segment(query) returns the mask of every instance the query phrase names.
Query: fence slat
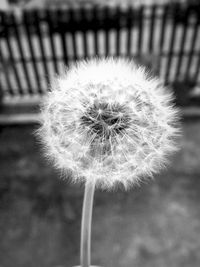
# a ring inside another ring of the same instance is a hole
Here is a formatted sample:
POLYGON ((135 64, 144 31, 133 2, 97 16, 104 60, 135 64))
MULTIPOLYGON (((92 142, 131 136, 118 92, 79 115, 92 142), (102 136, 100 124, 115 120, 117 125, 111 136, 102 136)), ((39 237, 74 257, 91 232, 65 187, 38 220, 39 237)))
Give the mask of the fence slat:
POLYGON ((31 36, 30 26, 31 24, 29 20, 29 13, 25 11, 23 14, 23 25, 25 29, 27 39, 30 52, 32 64, 34 72, 35 80, 37 84, 38 88, 38 89, 37 93, 41 94, 43 93, 40 81, 40 78, 36 63, 36 56, 34 52, 34 49, 32 41, 31 36))
MULTIPOLYGON (((87 37, 87 32, 85 28, 85 27, 83 27, 82 33, 83 40, 83 44, 84 58, 87 58, 88 56, 88 52, 87 37)), ((80 11, 81 19, 83 26, 86 24, 86 9, 85 9, 82 7, 81 6, 80 11)))
POLYGON ((161 71, 161 65, 163 50, 164 41, 166 29, 166 25, 167 17, 169 9, 169 5, 167 5, 163 11, 162 17, 161 28, 161 33, 159 43, 159 51, 158 68, 158 75, 160 75, 161 71))
POLYGON ((142 6, 139 8, 138 15, 138 27, 139 25, 138 31, 139 31, 138 36, 138 40, 137 49, 138 47, 137 51, 138 55, 140 55, 142 50, 143 33, 143 28, 144 12, 144 6, 142 6))
POLYGON ((167 63, 166 67, 165 82, 167 85, 169 82, 169 76, 172 62, 173 50, 175 42, 177 26, 176 16, 178 13, 179 9, 179 5, 176 4, 174 7, 173 12, 172 27, 171 25, 172 29, 170 30, 172 30, 170 38, 170 45, 169 50, 167 63))
MULTIPOLYGON (((98 36, 96 27, 95 26, 94 32, 94 41, 95 55, 96 57, 99 53, 99 49, 98 40, 98 36)), ((98 17, 98 11, 96 6, 95 6, 92 11, 92 20, 93 20, 95 25, 96 25, 97 15, 98 17)))
POLYGON ((66 38, 65 33, 65 31, 63 29, 63 22, 62 20, 68 15, 66 11, 67 10, 58 10, 57 13, 58 27, 61 22, 62 28, 59 35, 60 37, 61 44, 63 57, 63 60, 66 65, 68 65, 68 59, 67 46, 65 36, 66 38))
POLYGON ((151 7, 152 10, 150 20, 150 27, 149 42, 148 46, 149 52, 152 52, 153 48, 154 35, 155 27, 155 18, 157 7, 156 5, 152 5, 152 9, 151 7))
MULTIPOLYGON (((7 62, 6 64, 5 59, 2 53, 2 49, 1 44, 0 42, 0 60, 1 64, 0 66, 2 69, 2 71, 5 76, 5 78, 7 86, 7 90, 6 90, 10 95, 14 95, 14 92, 13 87, 10 81, 10 77, 9 72, 7 65, 7 62)), ((2 88, 1 89, 2 91, 2 88)))
MULTIPOLYGON (((105 56, 108 56, 109 54, 109 31, 107 27, 105 29, 105 56)), ((104 16, 105 24, 109 19, 109 11, 107 5, 104 9, 104 16)))
POLYGON ((53 31, 53 25, 52 20, 55 14, 55 12, 48 10, 46 10, 46 18, 48 27, 48 31, 50 43, 51 50, 53 62, 55 72, 57 73, 59 72, 58 67, 56 52, 55 47, 55 43, 53 38, 53 34, 52 29, 53 31))
POLYGON ((180 43, 180 49, 179 53, 178 62, 177 64, 175 76, 177 80, 179 78, 181 66, 183 58, 185 42, 187 33, 188 26, 189 12, 190 11, 189 8, 187 8, 185 16, 186 16, 184 22, 183 27, 182 25, 183 29, 183 30, 180 43))
POLYGON ((132 28, 133 24, 134 12, 132 7, 130 6, 128 10, 127 19, 127 44, 126 48, 127 52, 127 56, 130 56, 131 55, 132 35, 132 28))
POLYGON ((196 19, 193 30, 193 36, 192 34, 191 44, 188 57, 188 61, 186 67, 185 73, 184 77, 185 75, 185 80, 191 79, 190 78, 190 71, 191 65, 195 50, 195 47, 197 39, 199 24, 198 19, 196 19))
MULTIPOLYGON (((120 56, 120 28, 119 23, 116 27, 116 56, 120 56)), ((120 7, 117 7, 116 12, 116 17, 120 18, 119 17, 121 16, 120 7)))
POLYGON ((195 71, 193 78, 195 83, 199 82, 198 81, 198 77, 200 72, 200 50, 198 54, 198 59, 195 71))
MULTIPOLYGON (((78 59, 77 50, 77 46, 75 32, 73 29, 71 33, 72 38, 73 54, 73 59, 76 60, 78 59)), ((71 23, 74 23, 75 19, 75 14, 73 9, 71 7, 69 10, 69 15, 71 23)))
POLYGON ((45 74, 46 84, 46 88, 48 88, 49 84, 49 79, 50 77, 47 65, 47 59, 45 54, 44 43, 43 44, 44 40, 41 30, 41 25, 40 12, 39 12, 35 10, 30 14, 33 16, 34 26, 35 27, 37 36, 39 40, 39 44, 41 55, 42 62, 45 74))
POLYGON ((23 69, 24 72, 27 85, 28 92, 29 94, 33 94, 33 88, 31 82, 30 75, 28 71, 27 65, 26 64, 26 60, 24 54, 22 45, 21 38, 18 28, 16 19, 14 14, 11 15, 11 20, 12 26, 14 30, 14 32, 16 39, 18 47, 19 50, 22 63, 23 69))
MULTIPOLYGON (((11 35, 9 34, 11 29, 11 28, 8 24, 7 28, 8 34, 5 39, 7 47, 9 52, 9 56, 10 66, 12 67, 16 81, 18 89, 18 92, 14 92, 13 90, 13 94, 17 94, 16 93, 23 95, 24 92, 23 92, 20 76, 18 72, 18 70, 16 66, 16 61, 14 57, 14 53, 13 49, 11 45, 10 37, 11 35)), ((3 14, 2 19, 2 24, 5 24, 5 17, 3 14)), ((9 24, 10 22, 10 16, 8 17, 9 19, 9 24)))

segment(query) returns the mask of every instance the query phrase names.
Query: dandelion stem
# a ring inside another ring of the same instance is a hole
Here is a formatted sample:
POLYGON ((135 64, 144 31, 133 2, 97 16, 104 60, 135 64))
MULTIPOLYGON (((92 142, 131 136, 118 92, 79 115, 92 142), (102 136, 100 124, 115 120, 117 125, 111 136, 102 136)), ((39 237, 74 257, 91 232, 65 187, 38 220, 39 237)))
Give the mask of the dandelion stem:
POLYGON ((83 205, 82 214, 81 233, 81 246, 80 251, 81 249, 80 257, 81 267, 90 267, 91 261, 91 227, 92 217, 93 201, 94 197, 95 183, 86 183, 85 186, 84 198, 83 205))

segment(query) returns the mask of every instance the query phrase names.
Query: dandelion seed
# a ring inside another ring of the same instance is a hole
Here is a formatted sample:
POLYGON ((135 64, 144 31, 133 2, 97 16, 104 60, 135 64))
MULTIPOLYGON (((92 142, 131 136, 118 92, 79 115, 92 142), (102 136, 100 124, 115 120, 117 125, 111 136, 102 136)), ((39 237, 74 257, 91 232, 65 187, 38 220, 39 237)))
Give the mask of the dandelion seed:
POLYGON ((120 182, 126 187, 154 174, 160 170, 166 163, 166 157, 178 148, 175 141, 180 129, 177 125, 178 115, 177 109, 173 105, 173 94, 155 78, 151 78, 145 73, 145 69, 137 66, 131 61, 119 59, 118 60, 110 59, 83 61, 68 69, 62 76, 58 76, 52 84, 51 91, 46 98, 42 110, 42 125, 39 132, 42 141, 45 145, 47 153, 58 168, 65 170, 69 169, 73 172, 75 181, 87 181, 103 188, 111 188, 120 182))

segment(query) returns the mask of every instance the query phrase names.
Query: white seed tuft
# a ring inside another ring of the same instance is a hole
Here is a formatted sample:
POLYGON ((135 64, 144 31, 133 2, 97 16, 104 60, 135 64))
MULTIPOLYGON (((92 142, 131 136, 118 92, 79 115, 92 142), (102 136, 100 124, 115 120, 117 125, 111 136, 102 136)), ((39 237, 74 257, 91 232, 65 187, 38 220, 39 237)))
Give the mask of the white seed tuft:
POLYGON ((83 61, 69 68, 62 76, 58 76, 53 82, 51 89, 42 106, 42 124, 38 132, 41 140, 45 146, 47 154, 53 161, 56 167, 65 171, 70 169, 73 173, 73 178, 75 182, 81 181, 94 182, 100 187, 109 189, 120 183, 127 187, 136 184, 145 177, 150 177, 161 169, 167 163, 167 156, 177 149, 176 138, 179 134, 178 119, 178 112, 173 103, 173 96, 169 89, 164 87, 158 79, 148 77, 143 67, 137 67, 133 61, 110 59, 83 61))

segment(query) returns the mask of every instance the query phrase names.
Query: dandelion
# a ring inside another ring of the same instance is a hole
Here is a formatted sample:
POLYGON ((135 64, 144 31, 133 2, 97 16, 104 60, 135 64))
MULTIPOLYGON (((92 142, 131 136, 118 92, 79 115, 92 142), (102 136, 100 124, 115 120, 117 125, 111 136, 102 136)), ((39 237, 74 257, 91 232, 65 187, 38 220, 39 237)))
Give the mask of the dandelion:
POLYGON ((40 131, 42 140, 46 147, 47 154, 59 169, 72 170, 74 182, 86 180, 104 188, 110 188, 121 182, 125 187, 137 183, 140 179, 151 176, 158 171, 166 162, 166 156, 176 149, 174 141, 178 131, 177 123, 177 111, 172 105, 173 95, 165 89, 157 79, 148 77, 144 68, 135 66, 133 62, 124 60, 105 59, 79 63, 67 71, 67 73, 57 78, 52 85, 51 91, 44 102, 42 113, 43 117, 42 127, 40 131))
MULTIPOLYGON (((42 107, 42 125, 39 132, 42 141, 45 145, 47 154, 53 161, 56 167, 65 171, 70 170, 73 174, 73 182, 86 182, 85 198, 83 211, 82 232, 83 236, 85 227, 90 223, 88 219, 91 215, 93 194, 95 185, 104 189, 109 189, 121 183, 126 188, 139 183, 143 178, 151 177, 167 164, 167 156, 177 149, 176 138, 179 132, 178 122, 178 112, 173 103, 173 94, 163 86, 161 82, 156 78, 149 77, 144 68, 138 66, 132 61, 111 58, 109 59, 84 61, 75 65, 67 70, 63 75, 57 77, 52 84, 51 89, 42 107), (89 211, 84 219, 85 210, 89 211)), ((82 267, 90 267, 90 260, 81 260, 82 267)), ((88 227, 86 235, 91 231, 88 227)), ((86 238, 82 236, 83 243, 86 238)), ((86 248, 85 254, 89 253, 86 248)))

